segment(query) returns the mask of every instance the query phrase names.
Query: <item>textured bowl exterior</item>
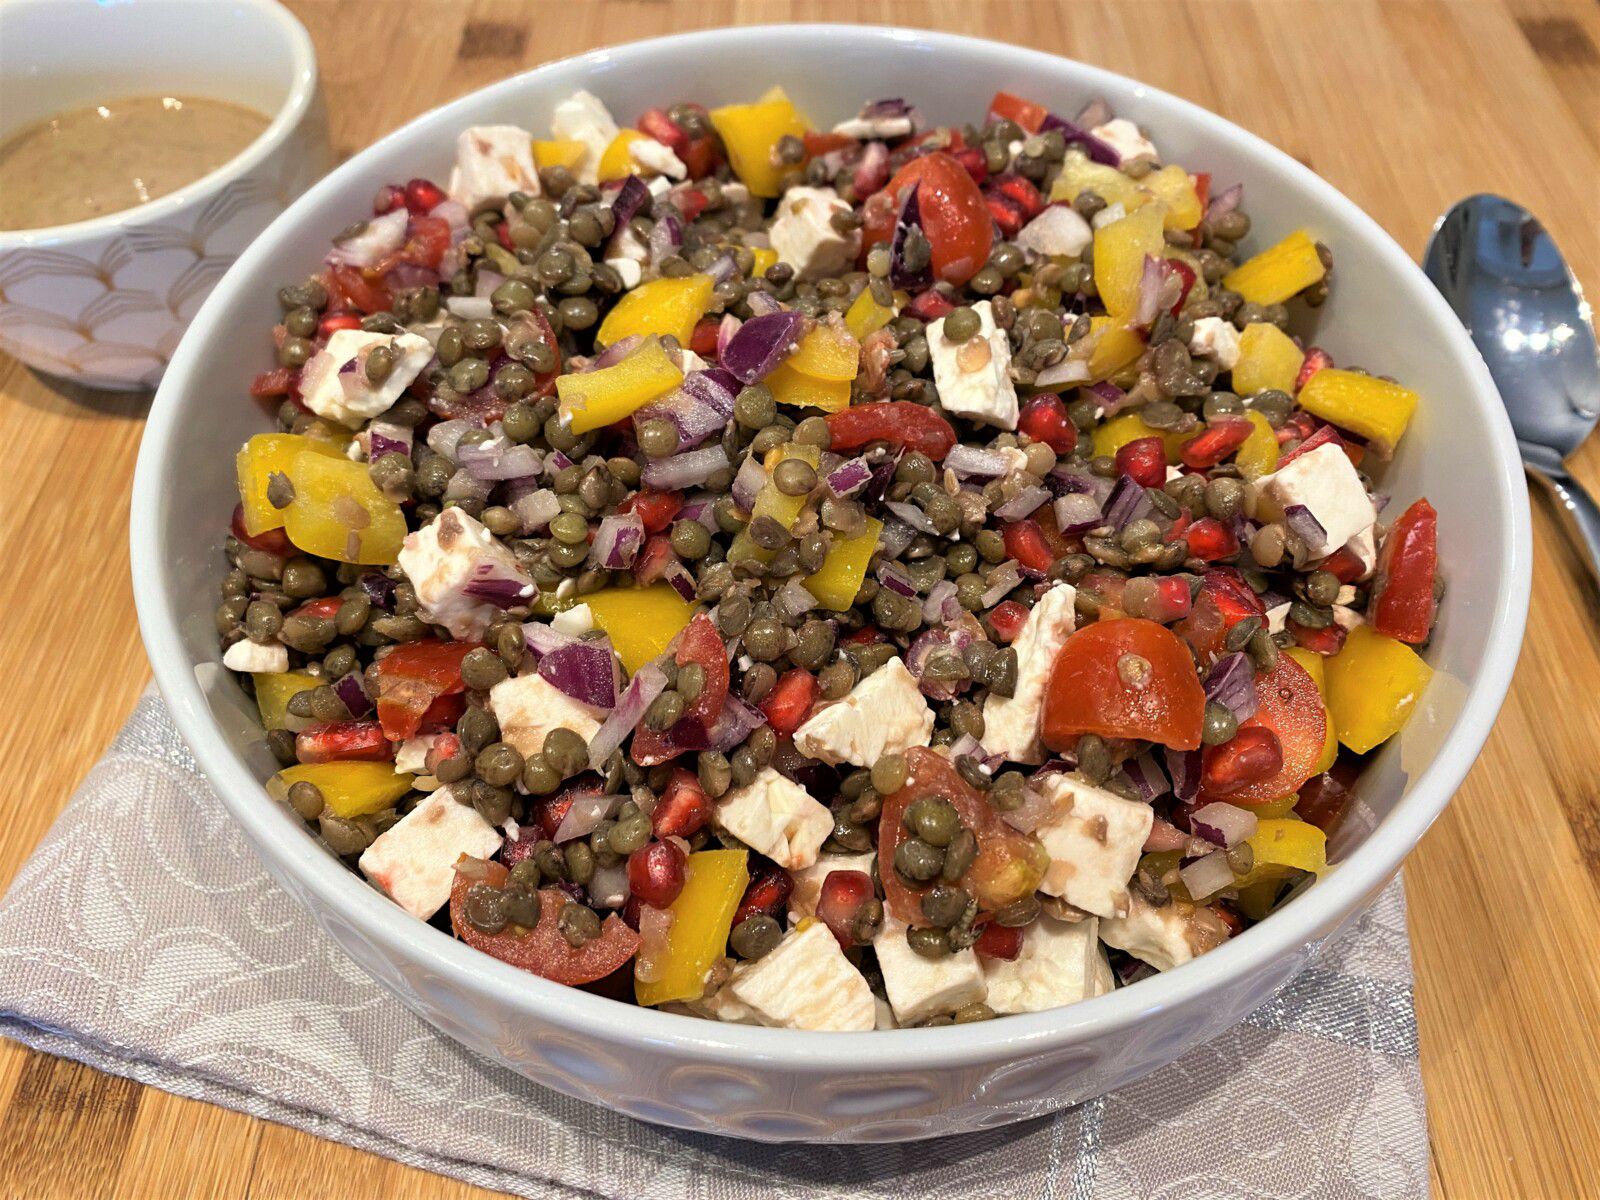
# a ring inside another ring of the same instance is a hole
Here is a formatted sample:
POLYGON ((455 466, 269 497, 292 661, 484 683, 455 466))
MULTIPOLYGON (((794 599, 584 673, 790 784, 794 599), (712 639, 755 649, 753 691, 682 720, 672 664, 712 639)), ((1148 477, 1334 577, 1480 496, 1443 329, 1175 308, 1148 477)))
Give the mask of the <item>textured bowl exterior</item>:
POLYGON ((1406 254, 1352 204, 1291 159, 1222 119, 1124 78, 1034 51, 920 31, 823 26, 719 30, 629 45, 550 65, 468 96, 388 136, 315 187, 242 256, 194 321, 157 395, 140 458, 133 503, 133 565, 141 625, 160 688, 199 761, 275 877, 360 965, 441 1032, 542 1084, 648 1121, 762 1141, 900 1141, 1008 1124, 1107 1092, 1170 1062, 1241 1020, 1313 959, 1319 946, 1366 908, 1446 802, 1480 749, 1509 683, 1525 620, 1529 573, 1527 499, 1511 433, 1487 373, 1461 328, 1406 254), (218 665, 210 600, 222 570, 218 533, 232 504, 232 450, 265 422, 248 404, 216 399, 241 395, 266 350, 231 330, 264 330, 276 316, 271 298, 278 284, 316 267, 331 234, 357 215, 381 182, 446 171, 454 134, 466 124, 514 121, 538 129, 557 100, 585 85, 626 115, 668 97, 726 103, 781 81, 821 123, 850 116, 860 96, 908 95, 938 120, 966 118, 1003 86, 1069 112, 1095 94, 1149 128, 1172 159, 1206 165, 1218 179, 1244 181, 1260 245, 1305 224, 1334 246, 1339 264, 1335 300, 1321 315, 1316 338, 1341 361, 1368 362, 1419 387, 1426 404, 1382 482, 1400 504, 1426 492, 1439 510, 1451 585, 1429 655, 1437 674, 1408 729, 1380 754, 1361 785, 1359 808, 1332 846, 1335 868, 1276 915, 1195 962, 1090 1002, 966 1027, 825 1035, 727 1025, 622 1006, 521 973, 413 920, 333 859, 260 782, 273 770, 249 701, 218 665))

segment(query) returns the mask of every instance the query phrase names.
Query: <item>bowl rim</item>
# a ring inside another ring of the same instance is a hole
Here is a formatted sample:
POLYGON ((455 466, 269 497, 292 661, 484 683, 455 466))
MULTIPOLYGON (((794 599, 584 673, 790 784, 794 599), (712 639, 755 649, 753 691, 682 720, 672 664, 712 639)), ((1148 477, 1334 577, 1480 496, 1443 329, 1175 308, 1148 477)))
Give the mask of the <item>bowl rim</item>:
POLYGON ((1154 1013, 1198 1000, 1310 946, 1383 887, 1454 793, 1482 747, 1510 684, 1525 624, 1531 580, 1531 530, 1526 490, 1511 428, 1491 378, 1465 330, 1417 265, 1374 219, 1313 172, 1262 138, 1191 102, 1114 72, 1047 52, 964 35, 901 27, 795 23, 709 29, 631 42, 553 61, 482 88, 420 115, 357 154, 305 193, 243 253, 199 311, 156 394, 138 458, 131 505, 131 561, 139 623, 159 688, 202 769, 263 857, 393 960, 433 972, 524 1020, 549 1023, 599 1043, 643 1043, 704 1062, 814 1072, 860 1072, 959 1067, 1011 1059, 1121 1030, 1154 1013), (436 130, 459 122, 490 93, 520 90, 529 76, 564 68, 593 68, 666 52, 705 56, 796 34, 826 42, 911 43, 939 52, 985 51, 1052 71, 1070 70, 1077 86, 1153 101, 1182 115, 1202 136, 1229 144, 1262 172, 1289 175, 1321 205, 1340 212, 1463 362, 1475 385, 1466 398, 1491 431, 1490 485, 1506 497, 1498 522, 1506 549, 1481 669, 1455 722, 1429 764, 1408 782, 1393 810, 1367 836, 1360 854, 1344 860, 1293 903, 1206 955, 1126 989, 1064 1007, 961 1027, 959 1035, 939 1028, 825 1034, 724 1023, 631 1006, 624 1024, 620 1003, 547 981, 493 959, 405 913, 309 838, 279 836, 292 827, 213 720, 179 638, 179 612, 158 567, 166 549, 158 517, 164 484, 181 441, 178 394, 197 385, 189 374, 227 296, 271 261, 271 247, 290 230, 297 209, 338 193, 373 158, 426 125, 436 130))
MULTIPOLYGON (((230 180, 253 172, 299 126, 311 108, 317 90, 319 71, 313 43, 306 29, 290 10, 275 0, 229 0, 234 5, 256 11, 282 31, 293 60, 292 75, 286 95, 261 133, 240 151, 204 175, 175 190, 138 205, 75 222, 17 230, 0 229, 0 253, 41 244, 69 247, 129 227, 163 219, 215 193, 230 180)), ((133 9, 141 12, 153 7, 148 2, 133 9)))

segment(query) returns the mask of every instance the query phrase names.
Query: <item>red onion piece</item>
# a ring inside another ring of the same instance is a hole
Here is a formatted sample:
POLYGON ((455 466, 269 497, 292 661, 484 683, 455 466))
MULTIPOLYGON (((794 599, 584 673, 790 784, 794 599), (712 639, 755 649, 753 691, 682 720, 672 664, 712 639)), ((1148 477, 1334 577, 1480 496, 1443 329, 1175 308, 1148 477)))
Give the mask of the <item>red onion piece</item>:
POLYGON ((409 458, 413 449, 414 429, 388 422, 376 421, 368 427, 369 459, 374 462, 389 453, 398 453, 409 458))
POLYGON ((889 180, 889 150, 883 142, 874 141, 865 144, 860 158, 855 165, 852 184, 858 202, 882 189, 889 180))
POLYGON ((628 901, 630 890, 625 862, 607 867, 596 867, 586 888, 592 906, 603 909, 619 909, 628 901))
POLYGON ((993 514, 1002 521, 1020 520, 1030 515, 1050 498, 1048 490, 1041 486, 1028 486, 1019 490, 1016 496, 997 507, 993 514))
MULTIPOLYGON (((1081 147, 1092 161, 1114 167, 1120 166, 1122 156, 1116 149, 1094 134, 1080 122, 1070 122, 1053 114, 1048 114, 1040 126, 1040 133, 1054 129, 1061 130, 1068 145, 1081 147)), ((1094 124, 1104 124, 1103 120, 1094 124)))
POLYGON ((1011 471, 1011 460, 1006 454, 993 450, 985 450, 963 444, 957 444, 946 455, 943 465, 964 477, 991 478, 1004 476, 1011 471))
POLYGON ((597 792, 584 792, 577 795, 558 826, 553 839, 558 844, 587 836, 612 815, 621 802, 621 794, 613 793, 608 795, 597 792))
POLYGON ((488 297, 473 296, 469 297, 453 296, 446 299, 446 305, 450 313, 465 320, 491 320, 495 316, 492 304, 488 297))
POLYGON ((1156 764, 1148 751, 1126 762, 1123 767, 1123 773, 1146 803, 1151 803, 1170 792, 1171 788, 1166 776, 1156 764))
POLYGON ((729 466, 728 455, 720 443, 667 457, 647 460, 642 472, 642 479, 647 486, 662 491, 683 489, 703 485, 711 475, 729 466))
POLYGON ((627 357, 642 345, 645 340, 644 335, 634 334, 623 338, 607 347, 595 356, 584 369, 585 372, 599 370, 615 365, 627 357))
POLYGON ((1102 524, 1104 519, 1100 506, 1092 496, 1081 493, 1068 493, 1055 500, 1054 511, 1060 532, 1068 536, 1081 534, 1102 524))
POLYGON ((637 725, 648 707, 666 687, 666 677, 660 669, 652 663, 644 666, 635 674, 610 714, 589 742, 589 762, 591 769, 599 769, 637 725))
POLYGON ((916 588, 908 573, 896 562, 886 562, 878 570, 878 579, 883 586, 903 597, 912 598, 918 594, 916 588))
POLYGON ((1055 817, 1056 811, 1055 801, 1041 789, 1029 787, 1023 791, 1024 799, 1022 805, 1013 810, 1001 812, 1001 817, 1010 826, 1024 833, 1031 833, 1055 817))
POLYGON ((441 422, 433 426, 427 433, 427 444, 436 453, 441 455, 453 463, 457 461, 456 456, 459 441, 470 430, 483 428, 482 423, 463 419, 454 419, 441 422))
POLYGON ((537 656, 543 656, 575 643, 578 639, 557 630, 543 621, 531 621, 523 625, 524 638, 530 652, 537 656))
POLYGON ((721 365, 743 383, 754 383, 768 375, 795 350, 804 331, 807 319, 802 313, 790 310, 781 310, 752 318, 744 323, 730 339, 720 357, 721 365))
POLYGON ((625 569, 631 566, 646 537, 642 519, 636 512, 606 515, 596 532, 588 560, 597 566, 612 570, 625 569))
POLYGON ((1326 538, 1326 530, 1311 511, 1304 504, 1292 504, 1284 507, 1283 514, 1285 525, 1309 547, 1320 545, 1326 538))
POLYGON ((1105 506, 1105 522, 1118 532, 1135 519, 1148 515, 1152 508, 1152 504, 1144 487, 1129 476, 1119 476, 1115 483, 1110 497, 1105 506))
POLYGON ((403 207, 368 220, 358 232, 347 238, 335 241, 326 258, 327 262, 358 267, 371 267, 400 249, 405 241, 409 218, 407 210, 403 207))
POLYGON ((792 620, 815 608, 818 603, 798 576, 791 576, 775 594, 772 602, 774 607, 785 620, 792 620))
POLYGON ((650 262, 658 268, 663 260, 676 252, 683 244, 683 221, 675 208, 663 206, 658 212, 649 236, 650 262))
POLYGON ((360 717, 371 711, 372 701, 365 688, 362 671, 352 671, 336 681, 332 686, 335 693, 348 709, 352 717, 360 717))
POLYGON ((671 910, 657 908, 650 905, 641 905, 639 916, 640 943, 634 959, 634 976, 639 981, 648 983, 658 980, 664 972, 670 947, 670 932, 674 918, 671 910))
POLYGON ((902 521, 892 519, 885 522, 879 539, 879 543, 885 558, 891 560, 899 557, 914 539, 917 533, 902 521))
POLYGON ((548 526, 549 522, 560 513, 559 499, 551 489, 541 488, 518 497, 508 505, 521 522, 521 532, 525 535, 530 535, 548 526))
POLYGON ((1254 669, 1248 656, 1242 652, 1234 652, 1221 657, 1211 668, 1204 682, 1205 697, 1224 705, 1242 723, 1255 715, 1259 702, 1255 681, 1254 669))
POLYGON ((1234 884, 1235 877, 1225 851, 1218 850, 1180 868, 1180 875, 1191 896, 1197 901, 1201 901, 1234 884))
POLYGON ((662 578, 686 601, 695 601, 698 591, 698 586, 692 574, 677 557, 672 556, 663 570, 662 578))
POLYGON ((852 495, 864 488, 872 477, 872 471, 864 458, 858 457, 847 461, 828 473, 825 478, 828 489, 836 498, 844 498, 852 495))
POLYGON ((980 599, 980 603, 983 608, 989 608, 1001 601, 1022 582, 1022 574, 1017 561, 1008 559, 999 565, 989 576, 989 586, 980 599))
POLYGON ((1209 222, 1213 222, 1220 217, 1235 210, 1242 201, 1243 184, 1235 184, 1210 198, 1205 213, 1205 219, 1209 222))
POLYGON ((615 228, 620 230, 644 210, 650 207, 652 198, 648 187, 640 177, 630 173, 625 177, 611 202, 615 228))
POLYGON ((746 457, 736 474, 729 491, 735 504, 740 509, 747 513, 753 510, 757 497, 767 481, 766 473, 759 459, 752 454, 746 457))
POLYGON ((1068 357, 1038 373, 1033 385, 1038 388, 1052 388, 1086 382, 1091 377, 1087 361, 1068 357))
POLYGON ((1168 773, 1173 783, 1174 798, 1184 803, 1192 802, 1198 794, 1201 773, 1202 757, 1200 750, 1182 751, 1166 749, 1163 754, 1168 773))
POLYGON ((927 288, 933 281, 930 263, 925 263, 920 270, 912 270, 905 264, 904 251, 906 242, 912 229, 922 232, 919 195, 921 183, 915 183, 905 194, 892 235, 890 280, 895 287, 916 290, 927 288))
POLYGON ((378 572, 367 572, 360 576, 357 582, 373 607, 385 611, 392 610, 396 586, 395 581, 378 572))
POLYGON ((884 504, 898 518, 913 529, 928 534, 936 534, 937 530, 930 518, 916 505, 903 501, 889 501, 884 504))
POLYGON ((960 606, 957 597, 957 586, 952 580, 942 579, 934 584, 924 602, 923 608, 924 618, 929 624, 954 621, 960 613, 960 606))
POLYGON ((598 709, 611 709, 616 704, 617 664, 609 642, 603 639, 589 640, 580 639, 543 655, 538 663, 538 674, 565 694, 574 699, 598 709))
POLYGON ((1166 820, 1156 816, 1142 848, 1144 852, 1162 852, 1182 849, 1188 845, 1189 836, 1166 820))
POLYGON ((482 558, 474 565, 472 577, 461 589, 463 595, 491 604, 502 609, 508 609, 528 602, 535 596, 537 590, 531 580, 498 556, 482 558))
POLYGON ((511 443, 503 437, 496 437, 484 442, 456 446, 457 462, 477 479, 492 482, 521 478, 537 474, 543 468, 538 452, 528 445, 511 443))
POLYGON ((1190 827, 1194 834, 1217 846, 1231 848, 1246 840, 1256 832, 1258 820, 1254 813, 1244 808, 1223 802, 1211 802, 1190 814, 1190 827))

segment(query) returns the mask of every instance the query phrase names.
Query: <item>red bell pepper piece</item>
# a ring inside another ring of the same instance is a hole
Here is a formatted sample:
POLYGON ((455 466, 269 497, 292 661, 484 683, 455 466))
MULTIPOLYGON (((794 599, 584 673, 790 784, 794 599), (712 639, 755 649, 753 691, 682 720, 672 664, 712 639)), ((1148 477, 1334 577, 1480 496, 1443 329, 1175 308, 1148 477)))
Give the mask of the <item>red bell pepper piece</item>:
POLYGON ((1418 644, 1426 639, 1434 621, 1436 609, 1434 590, 1437 567, 1437 514, 1426 499, 1420 499, 1409 507, 1394 523, 1380 547, 1369 613, 1374 627, 1378 632, 1410 644, 1418 644))

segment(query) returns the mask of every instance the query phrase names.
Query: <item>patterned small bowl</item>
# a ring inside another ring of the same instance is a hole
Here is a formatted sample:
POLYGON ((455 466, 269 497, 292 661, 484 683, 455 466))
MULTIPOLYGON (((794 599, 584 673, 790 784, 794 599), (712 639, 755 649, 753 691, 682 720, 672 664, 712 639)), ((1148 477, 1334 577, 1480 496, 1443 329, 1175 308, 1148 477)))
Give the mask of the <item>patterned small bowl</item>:
POLYGON ((160 0, 108 5, 91 0, 15 0, 0 6, 0 44, 19 69, 0 71, 0 135, 64 110, 126 96, 175 91, 232 101, 274 116, 267 129, 238 156, 181 189, 136 207, 74 224, 0 232, 0 349, 47 375, 97 389, 146 389, 155 387, 191 318, 243 249, 332 163, 313 47, 303 26, 274 0, 236 0, 213 4, 160 0))

